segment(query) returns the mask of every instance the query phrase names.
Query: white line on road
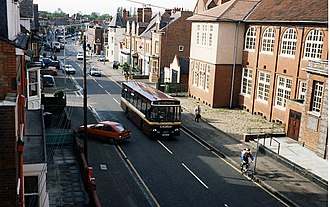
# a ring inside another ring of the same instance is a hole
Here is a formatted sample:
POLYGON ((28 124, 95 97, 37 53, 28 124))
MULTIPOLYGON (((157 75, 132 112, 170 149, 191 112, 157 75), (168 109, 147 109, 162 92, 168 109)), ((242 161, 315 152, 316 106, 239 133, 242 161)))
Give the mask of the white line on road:
POLYGON ((92 80, 96 83, 98 82, 94 79, 96 78, 92 78, 92 80))
POLYGON ((190 173, 202 184, 205 188, 209 189, 209 187, 196 175, 183 163, 182 164, 189 172, 190 173))
POLYGON ((105 91, 106 93, 111 96, 111 93, 106 90, 105 91))
POLYGON ((158 140, 156 141, 171 154, 173 154, 172 151, 167 148, 163 143, 158 140))
POLYGON ((100 84, 98 84, 100 88, 101 87, 103 90, 103 86, 100 84))
POLYGON ((120 102, 114 98, 113 99, 116 103, 120 105, 120 102))

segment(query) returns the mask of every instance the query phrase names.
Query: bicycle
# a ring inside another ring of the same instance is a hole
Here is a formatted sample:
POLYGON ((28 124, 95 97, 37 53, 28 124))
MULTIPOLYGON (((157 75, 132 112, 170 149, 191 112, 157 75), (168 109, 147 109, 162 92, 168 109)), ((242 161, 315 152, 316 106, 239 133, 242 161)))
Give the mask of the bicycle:
POLYGON ((248 162, 242 161, 241 166, 241 172, 243 176, 244 174, 252 180, 253 178, 253 173, 251 169, 250 162, 248 162))

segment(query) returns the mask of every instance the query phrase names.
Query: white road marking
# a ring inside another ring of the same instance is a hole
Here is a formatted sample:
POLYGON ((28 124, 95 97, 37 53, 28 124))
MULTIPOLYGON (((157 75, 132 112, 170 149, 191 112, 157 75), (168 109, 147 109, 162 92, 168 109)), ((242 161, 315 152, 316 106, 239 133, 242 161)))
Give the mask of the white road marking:
POLYGON ((103 86, 100 84, 98 84, 100 88, 101 87, 103 90, 103 86))
POLYGON ((111 93, 106 90, 105 91, 106 93, 111 96, 111 93))
POLYGON ((120 104, 120 102, 114 98, 113 99, 119 106, 120 104))
POLYGON ((185 167, 188 171, 190 173, 202 184, 205 188, 209 189, 209 187, 195 174, 183 163, 182 162, 183 167, 185 167))
POLYGON ((171 154, 173 154, 172 151, 167 148, 163 143, 158 140, 156 141, 171 154))

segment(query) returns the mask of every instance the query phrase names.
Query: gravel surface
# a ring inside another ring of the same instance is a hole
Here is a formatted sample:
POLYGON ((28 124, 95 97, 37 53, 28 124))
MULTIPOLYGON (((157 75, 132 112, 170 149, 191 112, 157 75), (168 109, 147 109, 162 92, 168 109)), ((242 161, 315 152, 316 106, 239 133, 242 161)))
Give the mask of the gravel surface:
POLYGON ((282 126, 273 123, 266 120, 261 117, 254 115, 246 111, 239 109, 213 108, 212 108, 193 98, 189 97, 176 97, 181 103, 183 109, 191 113, 194 113, 194 108, 199 104, 201 108, 201 113, 202 119, 217 128, 237 139, 242 139, 244 134, 250 133, 263 132, 279 132, 284 130, 284 126, 280 127, 282 126))

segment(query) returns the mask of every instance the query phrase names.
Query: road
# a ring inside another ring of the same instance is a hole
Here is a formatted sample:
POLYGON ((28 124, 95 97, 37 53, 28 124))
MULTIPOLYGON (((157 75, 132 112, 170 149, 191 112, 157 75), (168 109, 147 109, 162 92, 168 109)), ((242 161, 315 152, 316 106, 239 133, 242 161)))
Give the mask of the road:
MULTIPOLYGON (((98 77, 88 76, 88 105, 93 109, 95 117, 99 120, 111 120, 118 121, 132 130, 133 136, 127 142, 117 145, 113 145, 95 140, 90 140, 88 144, 89 148, 89 163, 94 169, 93 174, 96 178, 97 190, 102 206, 230 206, 286 206, 282 202, 257 184, 249 180, 229 164, 187 134, 183 133, 178 137, 174 138, 157 140, 151 139, 142 134, 125 116, 119 105, 121 90, 119 85, 106 76, 98 77)), ((68 58, 66 62, 73 65, 77 72, 72 78, 76 81, 72 83, 83 87, 82 68, 82 61, 76 61, 74 55, 68 58)), ((77 53, 75 46, 68 44, 67 49, 68 55, 77 53)), ((82 98, 79 93, 72 93, 71 97, 82 103, 82 98)), ((59 53, 59 59, 61 59, 61 53, 59 53)))

